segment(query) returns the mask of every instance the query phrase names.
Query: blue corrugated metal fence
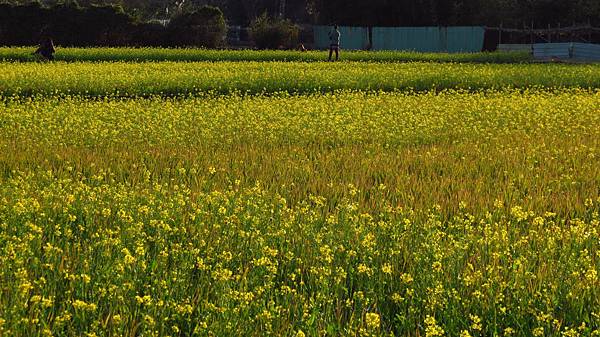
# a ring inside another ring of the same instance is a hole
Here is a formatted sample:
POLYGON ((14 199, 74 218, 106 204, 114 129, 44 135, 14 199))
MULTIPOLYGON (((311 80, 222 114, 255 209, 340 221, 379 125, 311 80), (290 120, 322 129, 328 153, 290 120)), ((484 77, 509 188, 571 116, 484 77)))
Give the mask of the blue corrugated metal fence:
MULTIPOLYGON (((360 27, 339 27, 341 35, 341 44, 343 49, 354 50, 368 49, 369 43, 368 28, 360 27)), ((320 49, 328 49, 330 44, 328 33, 332 30, 332 26, 314 26, 314 36, 315 48, 320 49)))
MULTIPOLYGON (((485 31, 485 27, 376 27, 372 28, 371 42, 369 39, 368 28, 360 27, 340 27, 341 37, 341 45, 343 49, 366 49, 370 47, 374 50, 401 50, 425 52, 448 52, 452 53, 463 52, 480 52, 483 48, 485 31)), ((328 34, 331 29, 331 26, 314 26, 315 48, 322 49, 329 47, 328 34)))
POLYGON ((574 43, 573 49, 573 58, 577 60, 584 61, 595 61, 600 62, 600 45, 598 44, 574 43))
POLYGON ((533 53, 535 58, 541 60, 547 60, 554 59, 565 60, 588 61, 600 61, 600 45, 596 44, 581 43, 577 43, 539 43, 533 45, 533 53))

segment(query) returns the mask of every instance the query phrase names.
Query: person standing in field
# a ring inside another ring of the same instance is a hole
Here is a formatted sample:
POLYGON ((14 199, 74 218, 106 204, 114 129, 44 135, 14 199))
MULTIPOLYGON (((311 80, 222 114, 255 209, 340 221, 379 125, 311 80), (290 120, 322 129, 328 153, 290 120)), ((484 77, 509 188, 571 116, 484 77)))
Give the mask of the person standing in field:
POLYGON ((40 41, 40 45, 34 53, 35 54, 39 55, 45 59, 48 60, 54 60, 54 56, 53 55, 55 52, 54 44, 52 38, 48 36, 44 36, 40 41))
POLYGON ((332 56, 334 51, 336 56, 335 60, 338 61, 339 59, 339 54, 340 42, 341 34, 337 25, 335 25, 331 31, 329 33, 330 48, 329 53, 329 61, 332 61, 332 56))

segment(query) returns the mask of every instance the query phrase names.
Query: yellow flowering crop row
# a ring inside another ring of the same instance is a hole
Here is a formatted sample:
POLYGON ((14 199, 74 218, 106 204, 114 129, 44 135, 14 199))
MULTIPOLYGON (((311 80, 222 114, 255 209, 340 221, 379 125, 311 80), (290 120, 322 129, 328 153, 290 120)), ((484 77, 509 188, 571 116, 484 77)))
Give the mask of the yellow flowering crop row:
MULTIPOLYGON (((328 53, 321 51, 311 51, 307 52, 274 50, 268 51, 244 50, 212 50, 188 48, 177 49, 161 48, 67 48, 58 47, 55 56, 58 61, 77 62, 122 61, 131 62, 164 61, 185 62, 260 61, 307 62, 325 61, 328 53)), ((449 54, 445 53, 423 53, 404 51, 349 51, 343 50, 342 60, 358 62, 408 62, 412 61, 431 62, 464 62, 487 63, 510 63, 531 61, 531 57, 528 52, 509 52, 449 54)), ((36 47, 0 47, 0 60, 9 61, 35 61, 36 57, 32 53, 36 47)))
POLYGON ((236 92, 256 94, 280 92, 301 93, 329 92, 337 90, 395 91, 401 90, 436 91, 447 89, 460 89, 472 91, 512 88, 600 88, 600 65, 526 64, 386 63, 351 62, 337 63, 269 62, 214 62, 182 63, 168 62, 146 63, 72 63, 55 62, 51 63, 0 63, 0 96, 69 95, 104 96, 146 96, 150 95, 181 96, 210 92, 226 94, 236 92))
MULTIPOLYGON (((597 90, 565 89, 552 91, 404 93, 341 92, 301 96, 279 93, 267 96, 205 96, 178 98, 11 97, 0 100, 0 336, 125 336, 248 336, 393 335, 402 336, 596 336, 600 334, 600 164, 600 94, 597 90)), ((120 77, 127 65, 114 64, 116 82, 120 77)), ((60 86, 59 77, 48 72, 49 79, 60 86)), ((44 72, 56 65, 39 65, 44 72)))
POLYGON ((598 191, 600 178, 598 165, 600 129, 600 93, 573 89, 564 92, 501 93, 383 94, 347 93, 307 96, 236 97, 230 96, 212 98, 88 100, 74 97, 61 99, 5 99, 0 105, 0 148, 3 154, 0 167, 3 172, 31 168, 63 171, 67 168, 89 175, 110 171, 131 184, 149 178, 167 182, 177 178, 196 189, 227 188, 232 181, 239 179, 247 186, 254 186, 256 181, 268 182, 267 188, 295 202, 315 193, 326 198, 331 207, 344 196, 349 183, 354 184, 362 204, 375 208, 380 197, 368 191, 382 184, 385 198, 417 208, 427 208, 437 203, 450 213, 464 200, 473 211, 482 212, 493 206, 495 199, 540 211, 550 208, 565 215, 583 209, 585 199, 598 191))

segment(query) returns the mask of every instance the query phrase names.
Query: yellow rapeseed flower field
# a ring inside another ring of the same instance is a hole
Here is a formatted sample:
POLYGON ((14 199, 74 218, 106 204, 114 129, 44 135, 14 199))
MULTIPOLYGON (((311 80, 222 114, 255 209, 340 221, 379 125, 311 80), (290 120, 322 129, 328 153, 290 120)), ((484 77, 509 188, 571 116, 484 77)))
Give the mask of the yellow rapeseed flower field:
MULTIPOLYGON (((255 95, 231 90, 224 95, 200 90, 189 96, 162 95, 159 88, 181 75, 188 84, 197 80, 188 75, 148 72, 156 87, 129 82, 126 69, 144 69, 138 64, 73 64, 77 71, 71 75, 65 64, 3 64, 0 83, 12 83, 0 100, 0 336, 599 336, 600 331, 600 93, 594 85, 547 86, 543 88, 461 88, 421 91, 375 91, 335 75, 338 67, 317 63, 306 70, 351 90, 321 91, 315 78, 305 86, 319 89, 304 95, 291 81, 282 88, 255 95), (125 92, 148 97, 106 97, 109 85, 89 95, 84 92, 95 86, 92 72, 73 88, 70 82, 96 66, 101 75, 114 68, 113 85, 121 80, 125 92), (52 74, 53 68, 67 71, 64 77, 52 74), (59 86, 54 94, 39 89, 59 86), (47 86, 36 70, 49 78, 47 86)), ((277 83, 277 73, 259 74, 267 65, 231 63, 224 67, 205 63, 208 78, 228 77, 227 66, 255 74, 260 81, 277 83)), ((356 72, 417 76, 425 68, 417 64, 386 65, 360 64, 356 72)), ((493 81, 493 66, 471 65, 479 82, 493 81)), ((598 73, 593 66, 560 66, 589 84, 586 72, 598 73)), ((292 69, 296 74, 300 64, 270 64, 275 69, 292 69)), ((167 68, 179 66, 196 75, 190 64, 170 64, 167 68)), ((437 71, 466 66, 439 64, 437 71)))
MULTIPOLYGON (((259 62, 270 61, 292 61, 315 62, 327 60, 327 54, 320 51, 311 51, 303 52, 283 50, 260 51, 254 50, 217 50, 190 48, 126 48, 122 47, 114 48, 86 48, 60 47, 55 60, 70 62, 84 61, 88 62, 111 61, 142 62, 167 61, 186 62, 255 61, 259 62)), ((424 53, 408 51, 349 51, 344 51, 343 60, 365 62, 407 62, 412 61, 435 62, 493 63, 506 63, 531 62, 531 55, 527 52, 462 53, 461 54, 435 53, 424 53)), ((37 58, 31 53, 36 47, 0 47, 0 60, 27 62, 33 61, 37 58)))
POLYGON ((0 62, 0 95, 5 96, 15 95, 24 96, 47 95, 122 96, 185 96, 208 92, 223 94, 237 93, 266 94, 281 92, 298 93, 321 93, 339 90, 386 91, 438 91, 446 89, 459 89, 471 91, 512 88, 524 89, 535 88, 600 88, 600 65, 536 64, 482 64, 414 62, 403 63, 359 62, 320 63, 316 62, 235 62, 223 61, 219 62, 100 62, 96 63, 84 62, 22 63, 0 62))

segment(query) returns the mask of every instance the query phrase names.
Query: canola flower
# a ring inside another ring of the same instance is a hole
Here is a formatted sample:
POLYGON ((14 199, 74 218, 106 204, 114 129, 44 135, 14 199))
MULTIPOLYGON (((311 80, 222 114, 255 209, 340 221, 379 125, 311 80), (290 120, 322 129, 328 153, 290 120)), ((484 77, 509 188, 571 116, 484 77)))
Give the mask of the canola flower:
POLYGON ((348 198, 334 210, 302 203, 288 207, 259 187, 194 193, 184 184, 157 183, 133 188, 106 178, 96 180, 60 178, 49 172, 22 172, 5 181, 0 190, 0 279, 7 296, 1 297, 3 335, 32 335, 49 328, 54 335, 96 333, 160 335, 253 334, 296 335, 320 335, 329 331, 347 335, 392 333, 399 335, 422 333, 433 337, 463 333, 488 335, 496 331, 512 332, 516 335, 577 333, 584 336, 598 334, 598 278, 589 274, 598 268, 598 206, 592 206, 589 220, 568 220, 549 217, 544 225, 503 213, 479 217, 466 212, 459 213, 446 222, 432 209, 425 220, 414 220, 415 226, 405 226, 406 220, 413 219, 413 212, 398 206, 386 205, 375 216, 352 206, 356 201, 348 198), (443 272, 431 269, 433 260, 443 260, 443 272), (118 210, 106 219, 100 212, 108 207, 118 210), (360 273, 361 264, 373 270, 370 274, 360 273), (383 272, 386 265, 392 265, 393 275, 383 272), (78 220, 69 221, 69 214, 76 214, 78 220))
POLYGON ((381 322, 379 314, 375 313, 367 313, 366 316, 366 324, 369 329, 379 329, 380 327, 381 322))
MULTIPOLYGON (((343 91, 325 94, 291 95, 287 91, 255 96, 239 94, 167 98, 161 95, 144 98, 91 97, 83 95, 6 96, 0 102, 0 336, 125 336, 218 336, 229 335, 314 336, 331 335, 354 336, 600 336, 600 214, 600 168, 596 163, 599 154, 600 96, 597 89, 512 90, 505 88, 499 91, 385 92, 343 91)), ((573 67, 572 72, 594 71, 595 67, 573 67)))
MULTIPOLYGON (((600 97, 596 91, 566 90, 553 92, 498 92, 478 93, 454 92, 413 94, 395 93, 372 94, 351 92, 304 96, 224 96, 181 99, 113 99, 91 100, 75 97, 45 99, 5 99, 0 102, 0 148, 3 154, 0 169, 6 175, 22 169, 49 170, 72 176, 106 177, 136 185, 157 181, 185 183, 195 190, 225 189, 235 183, 251 187, 261 181, 269 192, 281 194, 291 204, 303 200, 333 208, 345 197, 355 197, 363 207, 376 211, 386 199, 414 209, 428 209, 436 205, 447 215, 462 209, 480 214, 506 212, 523 220, 530 219, 530 209, 540 214, 533 221, 543 225, 546 211, 563 216, 584 211, 596 196, 600 179, 597 140, 600 136, 600 97)), ((108 207, 100 211, 107 217, 118 211, 108 207)), ((396 271, 385 266, 385 273, 396 271)))
POLYGON ((322 93, 340 90, 383 91, 438 91, 446 89, 459 89, 471 91, 513 88, 527 89, 534 88, 600 88, 600 65, 592 64, 575 66, 562 64, 480 64, 419 62, 399 63, 349 62, 339 63, 272 62, 150 62, 146 63, 112 62, 93 63, 79 62, 26 63, 0 62, 0 96, 29 96, 42 95, 49 96, 76 95, 102 97, 107 96, 183 96, 196 95, 209 92, 222 94, 239 93, 253 94, 285 92, 292 93, 322 93))
MULTIPOLYGON (((289 62, 309 62, 324 61, 327 57, 326 53, 319 51, 300 52, 296 51, 281 51, 229 50, 213 50, 186 48, 168 49, 160 48, 66 48, 59 47, 55 56, 58 61, 77 62, 123 61, 130 62, 165 61, 182 62, 196 62, 247 61, 266 62, 270 61, 289 62)), ((358 62, 448 62, 499 63, 507 63, 528 62, 532 60, 528 52, 465 53, 461 54, 429 53, 421 53, 405 51, 344 51, 343 60, 358 62)), ((30 62, 36 58, 31 54, 35 47, 0 47, 0 60, 11 61, 30 62)))

